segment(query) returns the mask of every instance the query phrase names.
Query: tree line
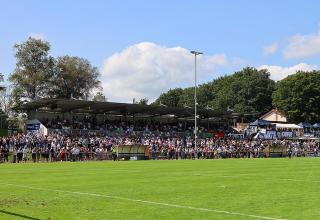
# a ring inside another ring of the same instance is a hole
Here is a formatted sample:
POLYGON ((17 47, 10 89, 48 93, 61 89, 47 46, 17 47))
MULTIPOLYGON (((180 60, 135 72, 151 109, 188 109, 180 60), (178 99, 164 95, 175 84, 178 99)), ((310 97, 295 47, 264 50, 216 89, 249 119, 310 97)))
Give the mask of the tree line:
MULTIPOLYGON (((210 108, 220 111, 227 111, 232 109, 234 112, 263 114, 273 108, 277 108, 285 113, 290 122, 320 122, 320 71, 316 70, 308 72, 299 71, 295 74, 291 75, 280 81, 276 82, 270 79, 270 73, 265 69, 258 70, 252 67, 245 67, 245 68, 232 74, 223 76, 206 83, 199 85, 197 92, 198 98, 198 105, 203 108, 210 108)), ((87 100, 90 98, 96 101, 107 101, 103 94, 99 79, 100 74, 97 67, 93 66, 88 60, 80 57, 67 55, 63 56, 54 57, 50 55, 51 44, 45 40, 30 37, 25 41, 19 44, 14 45, 16 62, 15 68, 8 78, 12 85, 10 90, 1 87, 2 97, 2 109, 8 109, 12 106, 20 105, 24 101, 35 100, 45 98, 80 99, 87 100)), ((194 104, 194 87, 178 88, 172 89, 160 95, 152 104, 155 105, 164 105, 172 107, 192 107, 194 104)), ((147 98, 139 100, 138 104, 145 105, 149 102, 147 98)))
MULTIPOLYGON (((259 70, 252 67, 247 67, 233 74, 223 76, 204 84, 199 85, 197 92, 198 100, 198 105, 203 108, 210 108, 221 111, 226 111, 231 110, 242 113, 250 113, 255 112, 259 114, 266 113, 274 107, 284 112, 288 120, 295 123, 304 122, 309 122, 311 123, 320 122, 320 70, 307 72, 299 71, 296 74, 290 75, 280 81, 276 82, 270 79, 270 73, 265 69, 259 70)), ((194 86, 187 88, 175 88, 163 93, 155 100, 154 104, 158 105, 160 104, 173 107, 183 107, 188 106, 192 107, 194 104, 194 86)))
MULTIPOLYGON (((45 98, 82 99, 87 99, 93 90, 100 89, 99 73, 98 68, 94 66, 86 59, 80 57, 64 55, 64 56, 54 57, 50 55, 50 51, 51 47, 49 42, 41 39, 30 38, 29 38, 23 43, 14 45, 15 52, 16 64, 14 71, 10 74, 9 79, 13 86, 11 94, 16 104, 20 104, 24 100, 35 100, 45 98)), ((96 93, 100 95, 101 97, 101 93, 96 93)))

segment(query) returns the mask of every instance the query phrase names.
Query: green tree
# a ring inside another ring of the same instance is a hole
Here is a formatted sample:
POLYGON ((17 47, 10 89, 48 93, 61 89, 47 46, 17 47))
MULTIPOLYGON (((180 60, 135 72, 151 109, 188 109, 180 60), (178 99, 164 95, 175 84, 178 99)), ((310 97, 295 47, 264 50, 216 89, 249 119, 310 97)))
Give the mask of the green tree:
MULTIPOLYGON (((8 94, 8 90, 6 86, 2 85, 0 85, 0 103, 1 107, 0 112, 0 128, 6 128, 7 126, 6 120, 11 110, 10 101, 10 95, 8 94)), ((4 76, 1 72, 0 75, 0 82, 4 82, 4 76)))
POLYGON ((28 40, 20 44, 16 44, 14 47, 16 51, 15 55, 16 59, 16 66, 14 72, 10 75, 9 80, 13 83, 14 87, 19 88, 20 94, 20 98, 25 98, 33 100, 47 95, 48 83, 52 76, 55 66, 54 58, 48 55, 49 54, 50 46, 49 42, 40 39, 36 39, 29 37, 28 40))
POLYGON ((92 90, 100 87, 100 81, 98 80, 99 72, 97 68, 91 65, 87 59, 71 56, 63 56, 57 58, 57 67, 58 71, 56 71, 51 81, 53 90, 52 88, 51 94, 58 98, 63 98, 68 99, 72 98, 79 99, 88 99, 89 95, 92 90))
MULTIPOLYGON (((4 74, 2 73, 0 73, 0 82, 4 82, 4 74)), ((0 86, 0 90, 4 90, 6 87, 2 85, 0 86)))
POLYGON ((258 70, 254 68, 250 67, 246 67, 240 71, 234 73, 234 74, 222 77, 209 83, 206 90, 207 97, 203 98, 203 102, 202 105, 208 105, 218 110, 222 111, 226 111, 228 107, 233 109, 237 112, 258 112, 262 113, 267 111, 272 108, 272 93, 275 87, 275 82, 269 78, 269 74, 267 70, 258 70))
POLYGON ((210 88, 210 92, 212 97, 212 99, 207 100, 207 103, 203 103, 208 106, 209 106, 214 109, 221 111, 226 111, 228 107, 232 107, 235 105, 235 101, 232 89, 231 88, 231 83, 233 82, 233 78, 230 76, 224 76, 222 77, 217 78, 219 79, 214 80, 208 84, 210 88))
MULTIPOLYGON (((247 67, 231 75, 224 76, 207 83, 199 85, 197 92, 197 100, 199 106, 205 108, 207 106, 219 111, 226 111, 228 107, 233 109, 238 112, 266 112, 272 108, 272 93, 275 87, 275 82, 269 78, 269 74, 267 70, 258 70, 251 67, 247 67)), ((155 101, 172 106, 179 106, 181 107, 185 106, 194 107, 194 87, 188 87, 190 88, 170 90, 166 93, 164 93, 155 101)))
MULTIPOLYGON (((198 103, 200 107, 205 107, 209 106, 210 101, 214 100, 215 96, 215 92, 213 91, 215 87, 213 87, 211 83, 207 83, 200 85, 197 90, 197 97, 198 103)), ((194 89, 194 87, 191 88, 194 89)))
POLYGON ((272 94, 275 88, 275 82, 269 78, 269 73, 266 69, 258 70, 254 68, 248 67, 232 75, 231 91, 235 98, 232 108, 236 111, 241 112, 260 112, 262 113, 268 111, 272 108, 272 94))
POLYGON ((92 100, 94 101, 101 102, 106 102, 106 98, 104 94, 100 91, 98 92, 94 95, 94 96, 92 100))
POLYGON ((295 74, 291 75, 280 81, 276 85, 276 89, 273 94, 273 105, 281 110, 285 113, 288 120, 296 123, 301 122, 308 122, 312 123, 316 122, 320 122, 320 116, 319 112, 320 106, 320 71, 316 71, 308 72, 299 71, 295 74))
POLYGON ((159 105, 162 104, 171 107, 178 107, 180 102, 181 96, 183 93, 183 89, 179 88, 175 88, 177 89, 170 89, 168 92, 164 93, 161 94, 158 99, 157 98, 153 104, 159 105))
POLYGON ((183 89, 183 92, 181 96, 180 95, 180 99, 178 105, 178 106, 183 107, 189 106, 187 107, 193 107, 194 105, 194 87, 191 87, 183 89))
POLYGON ((23 103, 24 99, 23 101, 23 95, 24 93, 22 88, 17 86, 16 86, 12 88, 11 91, 10 95, 12 100, 13 106, 19 106, 23 103))
POLYGON ((1 89, 0 92, 0 100, 1 110, 7 115, 11 115, 11 113, 12 109, 15 105, 14 101, 12 97, 12 93, 10 89, 10 87, 4 87, 4 89, 1 89))
POLYGON ((148 101, 150 101, 146 98, 142 98, 144 99, 140 99, 140 102, 139 100, 138 104, 143 105, 148 105, 148 101))

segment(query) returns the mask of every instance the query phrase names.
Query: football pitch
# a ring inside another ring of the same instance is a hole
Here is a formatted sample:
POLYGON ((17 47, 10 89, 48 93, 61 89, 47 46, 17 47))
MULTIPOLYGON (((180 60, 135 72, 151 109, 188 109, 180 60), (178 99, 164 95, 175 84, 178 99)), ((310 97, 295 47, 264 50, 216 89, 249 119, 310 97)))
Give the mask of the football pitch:
POLYGON ((76 219, 192 219, 320 219, 320 158, 296 158, 290 159, 244 159, 176 161, 80 162, 75 163, 69 162, 28 164, 0 164, 0 219, 29 219, 33 220, 76 219))

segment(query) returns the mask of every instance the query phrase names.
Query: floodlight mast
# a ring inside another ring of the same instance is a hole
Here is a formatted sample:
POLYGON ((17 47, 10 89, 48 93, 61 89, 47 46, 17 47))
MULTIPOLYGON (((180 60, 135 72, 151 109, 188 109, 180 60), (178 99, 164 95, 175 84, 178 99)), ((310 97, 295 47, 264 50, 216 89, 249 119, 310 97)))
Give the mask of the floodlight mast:
POLYGON ((202 52, 196 51, 190 51, 194 56, 194 146, 196 149, 197 145, 197 117, 198 119, 197 110, 197 104, 198 106, 197 99, 197 56, 203 54, 202 52))

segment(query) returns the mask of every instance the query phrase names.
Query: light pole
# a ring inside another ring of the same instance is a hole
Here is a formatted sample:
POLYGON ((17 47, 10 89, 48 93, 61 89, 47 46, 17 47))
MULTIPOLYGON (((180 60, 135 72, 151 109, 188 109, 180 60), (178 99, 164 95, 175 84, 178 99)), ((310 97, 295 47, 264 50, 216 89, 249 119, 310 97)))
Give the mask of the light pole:
POLYGON ((195 113, 194 118, 194 146, 196 149, 197 145, 197 103, 198 105, 197 100, 197 65, 196 67, 197 61, 197 56, 203 54, 202 52, 196 51, 190 51, 194 56, 194 74, 194 84, 195 82, 194 91, 194 109, 195 113))

